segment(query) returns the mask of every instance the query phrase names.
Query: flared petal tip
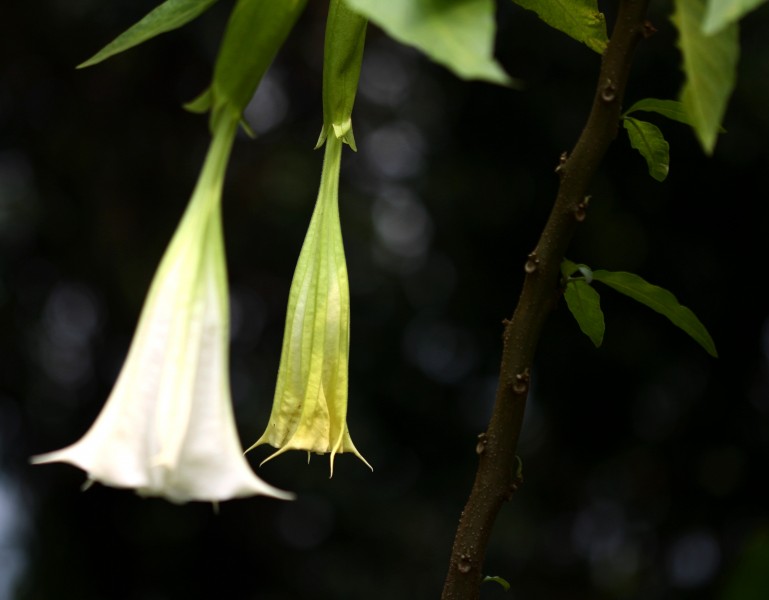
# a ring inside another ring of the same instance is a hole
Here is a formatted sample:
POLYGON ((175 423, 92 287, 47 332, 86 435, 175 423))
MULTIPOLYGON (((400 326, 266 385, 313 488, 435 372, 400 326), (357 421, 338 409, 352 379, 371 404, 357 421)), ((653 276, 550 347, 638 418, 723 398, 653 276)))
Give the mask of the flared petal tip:
POLYGON ((206 502, 217 503, 235 499, 261 495, 281 500, 290 501, 296 499, 296 494, 275 487, 263 481, 249 470, 247 476, 240 472, 236 475, 215 482, 207 479, 205 484, 200 484, 197 477, 188 478, 185 483, 163 479, 154 484, 149 483, 153 477, 142 476, 119 469, 105 470, 87 460, 81 459, 78 452, 72 450, 74 446, 60 450, 32 456, 29 460, 32 465, 60 462, 70 464, 86 472, 88 478, 82 488, 83 492, 95 483, 118 489, 133 489, 140 497, 158 497, 179 505, 191 502, 206 502))
POLYGON ((35 465, 57 463, 67 463, 87 471, 87 470, 78 458, 78 453, 75 449, 76 446, 72 445, 62 449, 45 453, 34 455, 29 458, 29 463, 35 465))
POLYGON ((276 488, 259 480, 236 491, 227 493, 195 493, 189 494, 177 490, 146 488, 136 488, 136 494, 143 498, 154 497, 159 497, 175 504, 180 505, 190 502, 200 502, 211 503, 217 506, 222 502, 256 496, 264 496, 280 500, 292 501, 296 499, 295 493, 276 488))
POLYGON ((272 497, 281 500, 292 501, 296 499, 297 495, 293 492, 288 491, 277 488, 268 484, 263 484, 259 487, 263 487, 263 490, 258 492, 258 495, 263 495, 272 497))
POLYGON ((29 463, 35 465, 52 463, 61 461, 62 459, 58 457, 59 452, 48 452, 50 453, 45 453, 31 456, 29 459, 29 463))
POLYGON ((334 462, 336 455, 346 453, 354 454, 360 460, 373 472, 373 467, 362 455, 357 449, 350 438, 349 433, 345 430, 341 438, 334 447, 322 446, 320 447, 303 443, 292 438, 284 442, 271 441, 266 433, 245 451, 248 452, 260 445, 267 444, 277 449, 260 462, 260 466, 280 455, 290 450, 298 450, 307 452, 307 461, 309 465, 311 453, 322 455, 329 454, 329 462, 330 474, 329 478, 333 478, 334 462))

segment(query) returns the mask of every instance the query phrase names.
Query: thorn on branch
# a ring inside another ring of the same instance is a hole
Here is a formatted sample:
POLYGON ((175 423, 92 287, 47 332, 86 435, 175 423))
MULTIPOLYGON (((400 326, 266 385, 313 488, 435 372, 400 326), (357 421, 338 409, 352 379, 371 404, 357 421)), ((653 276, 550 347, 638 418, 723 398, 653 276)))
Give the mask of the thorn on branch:
POLYGON ((530 372, 527 367, 523 372, 515 375, 515 380, 512 387, 514 393, 519 394, 525 394, 528 390, 530 378, 530 372))
POLYGON ((457 565, 459 572, 464 574, 469 573, 472 567, 472 563, 470 555, 466 553, 462 553, 459 558, 457 565))
POLYGON ((524 266, 524 269, 527 274, 531 274, 538 270, 540 261, 538 257, 536 256, 536 252, 533 252, 528 255, 527 260, 524 266))
POLYGON ((577 205, 574 211, 574 217, 576 221, 581 223, 585 220, 586 216, 586 210, 588 206, 591 196, 587 195, 589 196, 585 196, 584 200, 577 205))
POLYGON ((478 441, 476 447, 476 453, 480 456, 485 451, 486 445, 486 433, 480 433, 478 436, 478 441))
POLYGON ((559 158, 559 162, 555 169, 555 173, 559 174, 560 175, 568 159, 568 152, 564 151, 560 156, 559 158))
POLYGON ((601 98, 604 102, 609 103, 613 102, 616 98, 616 87, 610 78, 607 78, 607 80, 601 91, 601 98))
POLYGON ((654 26, 649 20, 644 20, 642 34, 645 39, 648 39, 655 34, 657 30, 654 26))

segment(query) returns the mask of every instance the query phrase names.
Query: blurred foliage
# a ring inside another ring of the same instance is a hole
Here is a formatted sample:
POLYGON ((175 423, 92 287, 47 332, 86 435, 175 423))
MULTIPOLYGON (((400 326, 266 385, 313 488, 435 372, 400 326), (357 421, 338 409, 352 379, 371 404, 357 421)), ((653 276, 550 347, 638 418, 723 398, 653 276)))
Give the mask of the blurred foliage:
MULTIPOLYGON (((99 486, 81 494, 82 473, 66 466, 28 467, 28 455, 76 441, 103 405, 128 346, 147 286, 192 189, 209 138, 205 118, 179 108, 207 86, 231 2, 220 2, 191 24, 86 71, 73 68, 153 7, 153 1, 56 0, 43 5, 10 0, 0 23, 0 546, 0 592, 18 600, 195 599, 218 597, 226 586, 230 600, 304 598, 377 599, 436 597, 442 582, 454 529, 474 475, 476 438, 489 414, 499 361, 501 320, 511 315, 529 253, 555 194, 557 157, 577 139, 592 99, 599 56, 511 3, 499 2, 496 57, 523 90, 464 82, 372 28, 368 37, 354 119, 359 151, 343 164, 340 203, 352 298, 349 424, 374 473, 348 455, 339 456, 332 481, 325 462, 291 453, 257 469, 264 480, 300 495, 294 504, 259 498, 223 504, 218 516, 207 505, 178 506, 99 486)), ((769 47, 764 39, 769 17, 765 6, 750 15, 741 28, 741 70, 714 155, 705 159, 688 127, 651 116, 670 144, 670 171, 664 184, 653 181, 623 135, 613 146, 593 187, 589 213, 568 254, 571 260, 636 273, 674 292, 706 324, 720 351, 716 361, 646 308, 618 295, 606 295, 604 345, 596 351, 561 305, 541 340, 519 454, 526 465, 526 482, 500 516, 485 570, 510 582, 516 599, 710 598, 742 576, 734 565, 767 518, 766 466, 769 455, 769 307, 759 285, 769 249, 769 209, 762 179, 769 165, 769 47)), ((241 440, 255 440, 267 421, 276 376, 289 284, 319 185, 321 154, 312 150, 321 122, 321 63, 326 2, 311 2, 245 113, 258 138, 237 140, 224 194, 225 234, 233 299, 232 379, 241 440)), ((626 100, 675 97, 682 83, 669 3, 659 2, 650 18, 659 32, 639 48, 626 100)), ((506 597, 500 586, 484 586, 484 598, 506 597)))
POLYGON ((769 535, 765 529, 758 530, 746 540, 745 544, 734 565, 723 592, 720 596, 721 600, 758 600, 769 595, 769 555, 769 535))

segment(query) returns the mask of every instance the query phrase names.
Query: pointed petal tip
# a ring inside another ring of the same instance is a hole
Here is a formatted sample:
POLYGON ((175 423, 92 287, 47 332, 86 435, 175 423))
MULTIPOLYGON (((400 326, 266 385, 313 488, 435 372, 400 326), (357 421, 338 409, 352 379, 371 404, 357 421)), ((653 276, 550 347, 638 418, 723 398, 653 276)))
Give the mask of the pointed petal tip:
POLYGON ((56 454, 52 452, 51 453, 47 453, 36 455, 29 457, 29 463, 33 465, 47 464, 52 462, 56 462, 56 458, 51 458, 51 455, 56 454))
POLYGON ((261 495, 270 497, 279 500, 291 501, 296 500, 297 494, 293 492, 281 489, 262 482, 261 489, 260 491, 256 492, 256 495, 261 495))
MULTIPOLYGON (((359 459, 369 468, 372 473, 374 469, 371 464, 353 447, 347 451, 350 452, 356 456, 359 459)), ((344 451, 339 451, 333 450, 330 454, 330 472, 329 479, 333 478, 334 460, 336 455, 344 453, 344 451)))
POLYGON ((261 461, 259 465, 260 467, 277 456, 281 454, 290 449, 292 449, 288 446, 283 446, 285 447, 280 448, 276 451, 261 461))
POLYGON ((274 497, 280 500, 292 501, 296 500, 298 496, 295 492, 291 492, 282 490, 278 490, 280 491, 280 495, 274 497))
POLYGON ((68 451, 73 447, 70 446, 63 449, 40 454, 34 455, 29 458, 29 463, 33 465, 46 464, 58 462, 62 462, 69 463, 81 468, 79 464, 70 456, 68 451))

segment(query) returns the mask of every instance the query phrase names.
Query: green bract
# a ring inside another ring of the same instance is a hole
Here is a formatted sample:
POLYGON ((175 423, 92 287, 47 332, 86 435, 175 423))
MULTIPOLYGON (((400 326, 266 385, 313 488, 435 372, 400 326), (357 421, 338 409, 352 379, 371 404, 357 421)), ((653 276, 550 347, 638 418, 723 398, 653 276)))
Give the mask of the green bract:
POLYGON ((337 453, 352 452, 370 467, 355 447, 350 437, 346 421, 348 392, 348 367, 350 310, 348 281, 338 209, 338 189, 342 142, 332 134, 327 140, 319 194, 306 237, 299 258, 290 291, 283 344, 274 402, 267 429, 251 448, 267 443, 279 449, 266 460, 291 449, 330 454, 330 467, 332 476, 334 458, 337 453))
POLYGON ((257 493, 290 500, 292 495, 270 486, 254 475, 242 454, 231 407, 229 376, 229 305, 221 217, 221 193, 226 166, 238 120, 220 121, 190 203, 153 279, 129 353, 107 403, 92 427, 78 442, 66 448, 33 458, 33 463, 70 462, 86 471, 90 480, 116 487, 135 489, 140 495, 160 496, 178 503, 194 500, 216 502, 257 493))

